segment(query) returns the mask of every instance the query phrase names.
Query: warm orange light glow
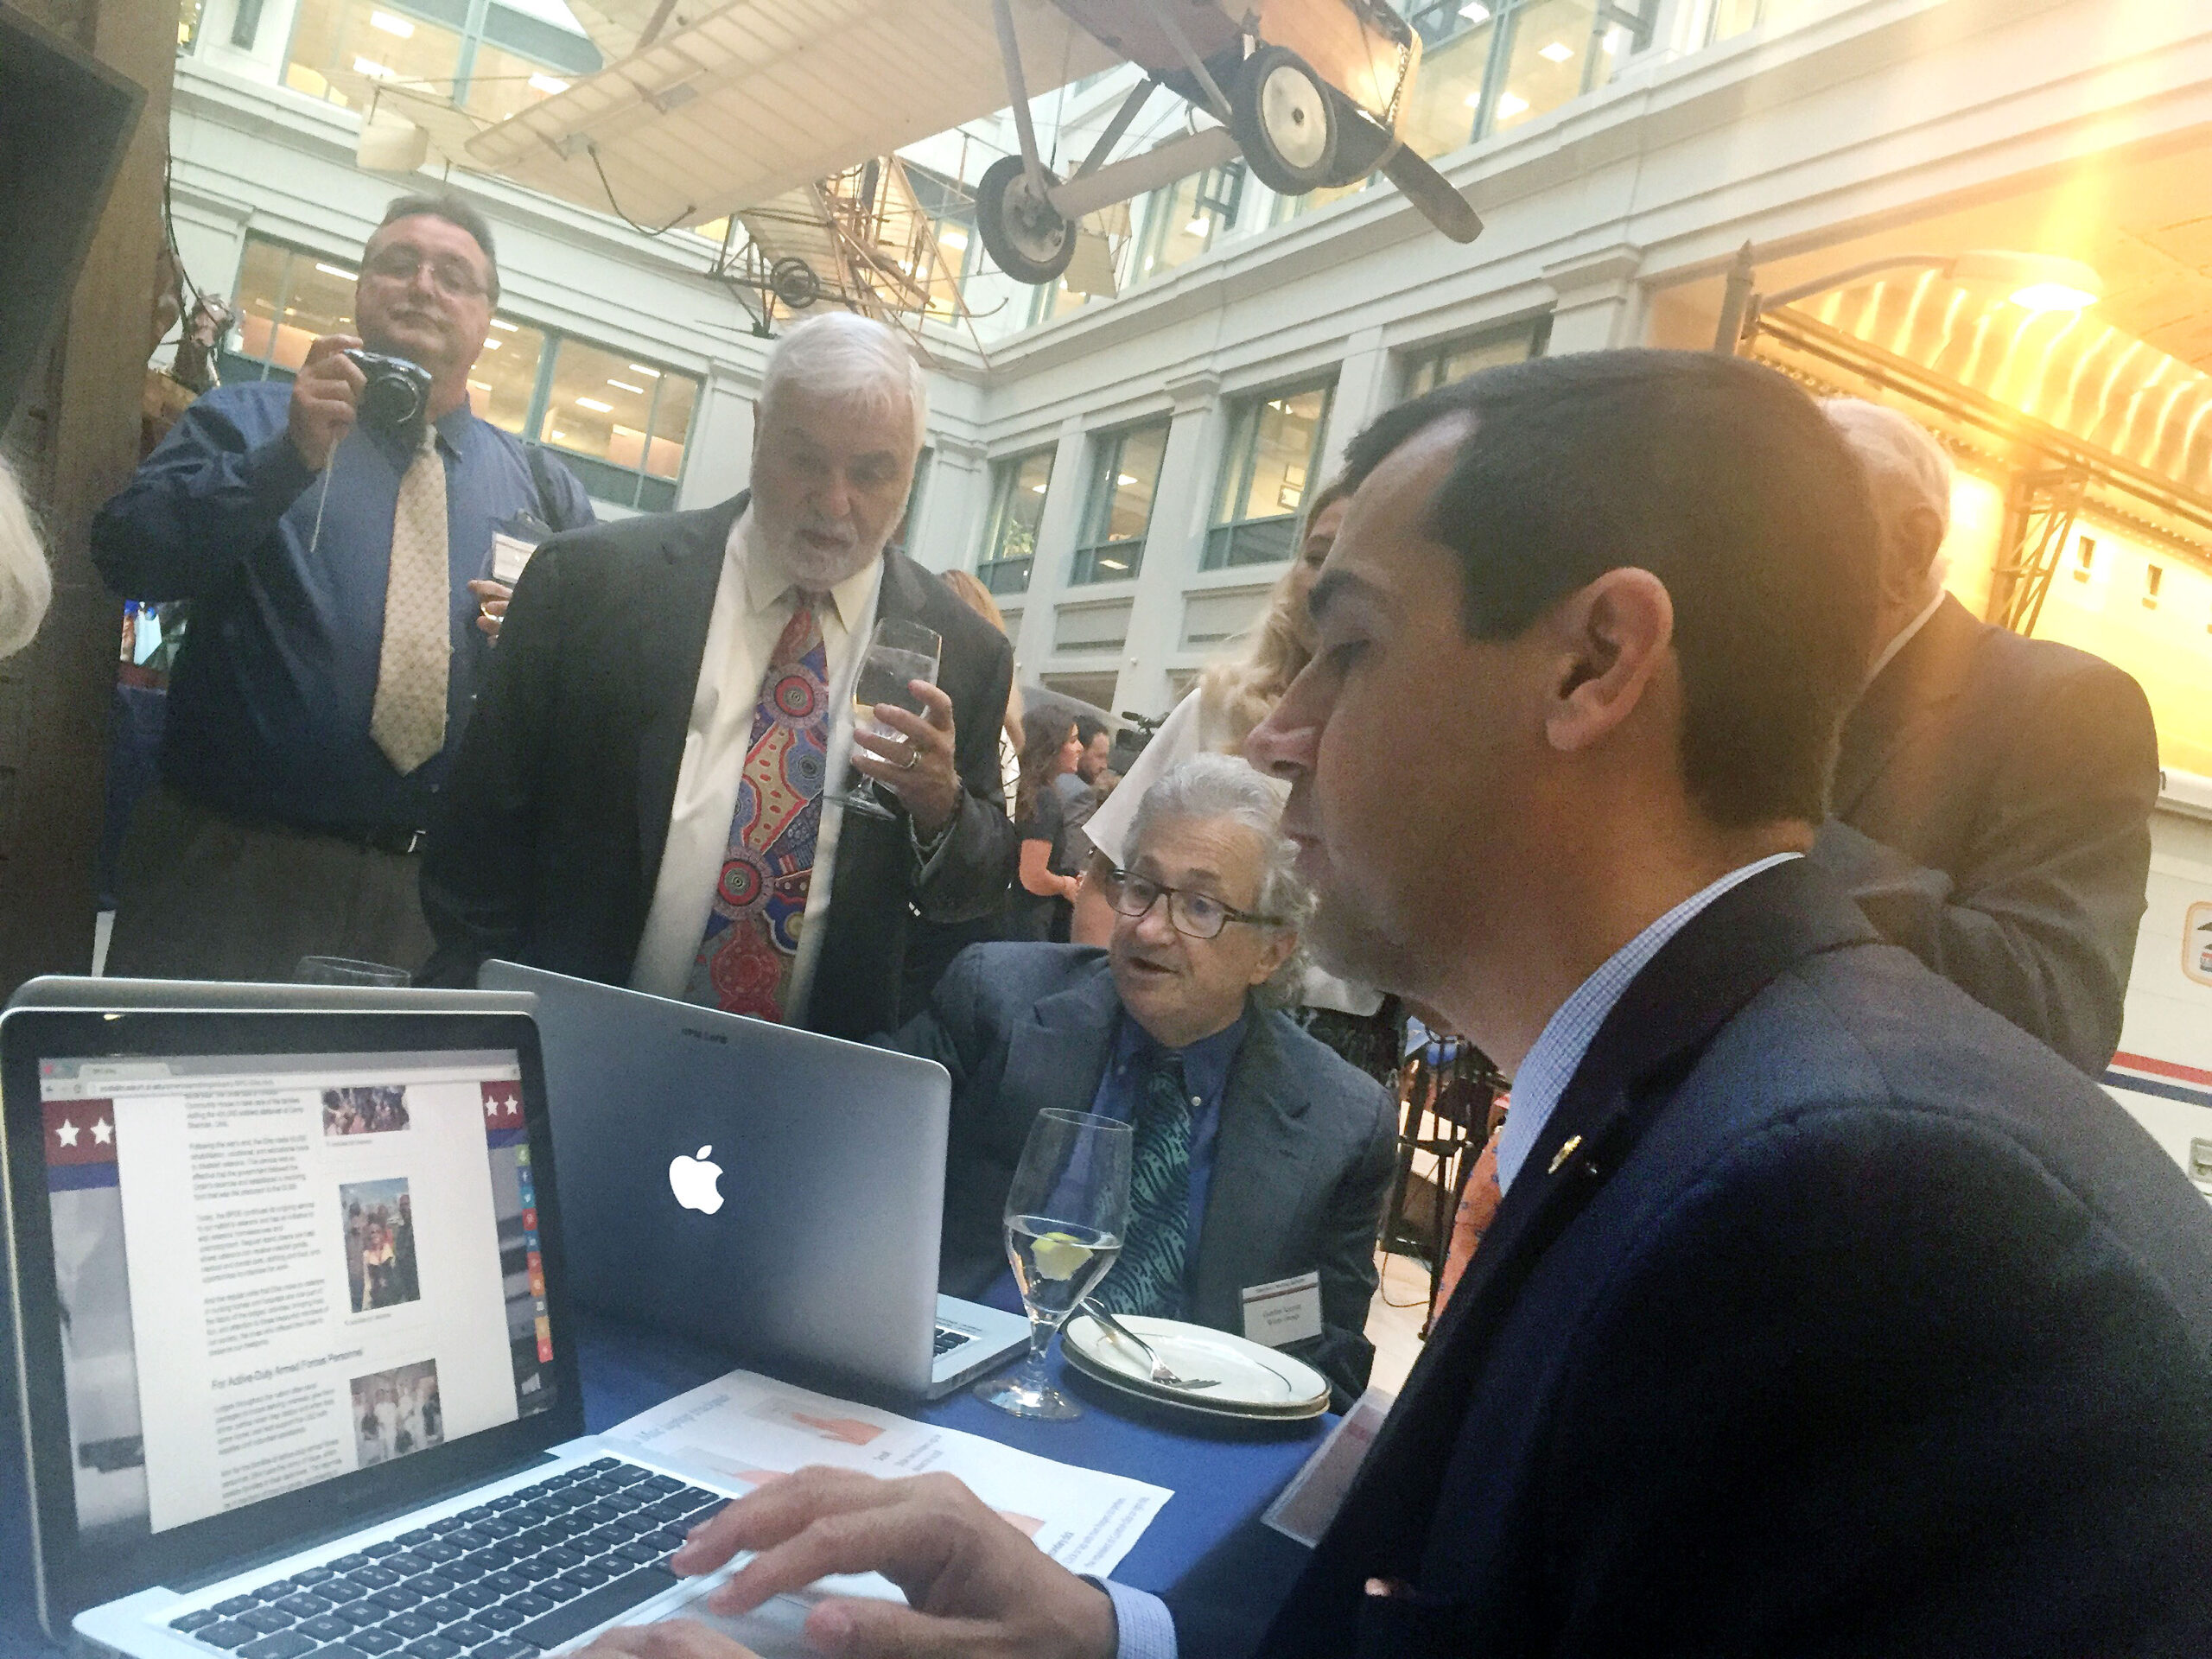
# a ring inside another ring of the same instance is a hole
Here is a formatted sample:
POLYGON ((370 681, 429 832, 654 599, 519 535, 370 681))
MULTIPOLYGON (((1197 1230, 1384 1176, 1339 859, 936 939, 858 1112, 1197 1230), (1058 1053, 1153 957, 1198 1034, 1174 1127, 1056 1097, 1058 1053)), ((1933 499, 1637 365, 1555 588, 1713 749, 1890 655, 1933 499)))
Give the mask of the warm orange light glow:
POLYGON ((2096 302, 2097 296, 2088 291, 2061 283, 2051 282, 2029 284, 2015 290, 2009 296, 2012 302, 2032 312, 2064 311, 2080 311, 2096 302))

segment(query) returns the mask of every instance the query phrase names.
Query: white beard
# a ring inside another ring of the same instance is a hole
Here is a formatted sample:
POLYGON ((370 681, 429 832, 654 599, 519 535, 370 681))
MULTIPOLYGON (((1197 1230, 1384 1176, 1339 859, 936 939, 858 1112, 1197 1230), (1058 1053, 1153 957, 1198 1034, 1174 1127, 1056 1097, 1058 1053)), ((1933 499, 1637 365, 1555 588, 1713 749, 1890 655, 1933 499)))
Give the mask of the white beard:
POLYGON ((756 515, 748 529, 756 543, 795 584, 813 591, 826 591, 870 566, 880 556, 887 537, 869 543, 855 540, 841 548, 826 550, 811 546, 796 530, 778 529, 756 515))

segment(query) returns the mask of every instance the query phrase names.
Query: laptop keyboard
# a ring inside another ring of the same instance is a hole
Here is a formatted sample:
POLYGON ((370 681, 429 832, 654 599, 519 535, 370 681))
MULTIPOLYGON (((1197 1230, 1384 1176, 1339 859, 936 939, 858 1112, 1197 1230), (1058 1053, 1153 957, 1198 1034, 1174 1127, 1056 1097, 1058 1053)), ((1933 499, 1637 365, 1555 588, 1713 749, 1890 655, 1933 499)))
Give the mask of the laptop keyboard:
POLYGON ((479 1506, 171 1619, 168 1626, 210 1649, 241 1659, 524 1659, 563 1643, 669 1588, 677 1581, 665 1562, 691 1527, 729 1502, 728 1497, 613 1458, 602 1458, 493 1498, 479 1506))
POLYGON ((976 1333, 970 1331, 946 1325, 938 1325, 935 1328, 933 1342, 932 1358, 940 1357, 973 1340, 976 1333))

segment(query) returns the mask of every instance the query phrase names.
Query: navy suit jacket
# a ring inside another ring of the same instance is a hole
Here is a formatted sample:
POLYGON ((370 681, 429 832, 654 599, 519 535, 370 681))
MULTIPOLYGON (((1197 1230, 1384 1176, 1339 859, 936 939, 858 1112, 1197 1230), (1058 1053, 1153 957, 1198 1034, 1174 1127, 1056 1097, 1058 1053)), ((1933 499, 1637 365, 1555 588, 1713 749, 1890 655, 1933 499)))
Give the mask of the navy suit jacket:
MULTIPOLYGON (((1318 1269, 1322 1297, 1323 1336, 1286 1348, 1329 1376, 1341 1408, 1363 1389, 1374 1355, 1363 1331, 1377 1280, 1374 1248, 1394 1165, 1397 1118, 1389 1093, 1278 1013, 1254 1008, 1228 1077, 1192 1280, 1191 1319, 1242 1334, 1242 1289, 1318 1269)), ((939 1282, 948 1293, 978 1296, 1007 1267, 1002 1233, 1004 1205, 1031 1124, 1044 1108, 1090 1110, 1109 1056, 1119 1002, 1104 951, 1084 946, 1015 943, 976 944, 957 957, 937 987, 929 1009, 880 1042, 942 1062, 954 1079, 939 1282)))
POLYGON ((1812 855, 1841 881, 1881 933, 2094 1077, 2104 1071, 2119 1040, 2152 850, 2147 823, 2160 789, 2156 731, 2144 692, 2125 671, 2085 652, 1980 622, 1948 596, 1868 688, 1843 728, 1831 810, 1812 855))
MULTIPOLYGON (((1344 1505, 1259 1642, 1270 1655, 2039 1655, 2212 1652, 2212 1214, 2183 1176, 2109 1098, 2051 1053, 1877 935, 1825 874, 1798 860, 1726 893, 1657 954, 1609 1016, 1520 1173, 1344 1505)), ((1253 1613, 1177 1605, 1188 1657, 1250 1645, 1253 1613)), ((1274 1601, 1247 1580, 1243 1607, 1274 1601)))

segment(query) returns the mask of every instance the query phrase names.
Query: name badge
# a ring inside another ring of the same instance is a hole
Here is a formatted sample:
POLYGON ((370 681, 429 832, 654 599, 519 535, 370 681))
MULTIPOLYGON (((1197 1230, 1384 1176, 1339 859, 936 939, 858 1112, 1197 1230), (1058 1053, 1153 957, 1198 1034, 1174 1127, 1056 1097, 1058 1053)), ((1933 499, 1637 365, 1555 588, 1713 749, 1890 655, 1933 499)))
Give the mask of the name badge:
POLYGON ((516 582, 536 550, 537 543, 501 531, 495 532, 493 540, 493 576, 498 582, 511 587, 516 582))
POLYGON ((1247 1339, 1274 1348, 1321 1335, 1323 1328, 1318 1271, 1310 1271, 1303 1274, 1243 1289, 1243 1334, 1247 1339))

